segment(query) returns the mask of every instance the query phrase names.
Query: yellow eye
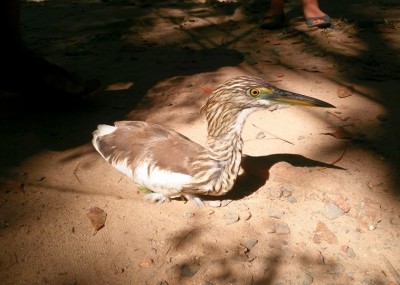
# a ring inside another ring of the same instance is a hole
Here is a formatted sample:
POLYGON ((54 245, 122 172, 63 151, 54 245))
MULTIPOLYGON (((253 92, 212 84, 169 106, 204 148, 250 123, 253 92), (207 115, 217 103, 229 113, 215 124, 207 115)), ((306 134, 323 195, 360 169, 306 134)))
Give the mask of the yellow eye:
POLYGON ((253 89, 248 90, 248 94, 253 97, 258 97, 260 94, 259 90, 255 88, 251 88, 253 89))

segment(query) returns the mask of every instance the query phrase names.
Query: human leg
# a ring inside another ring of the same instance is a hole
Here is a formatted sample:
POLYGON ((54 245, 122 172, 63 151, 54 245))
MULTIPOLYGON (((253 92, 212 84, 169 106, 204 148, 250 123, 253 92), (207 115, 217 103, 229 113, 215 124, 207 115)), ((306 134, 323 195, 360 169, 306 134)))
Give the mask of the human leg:
POLYGON ((260 20, 259 26, 264 29, 275 29, 279 28, 283 26, 285 21, 284 8, 284 0, 271 0, 270 6, 269 9, 261 21, 260 20))

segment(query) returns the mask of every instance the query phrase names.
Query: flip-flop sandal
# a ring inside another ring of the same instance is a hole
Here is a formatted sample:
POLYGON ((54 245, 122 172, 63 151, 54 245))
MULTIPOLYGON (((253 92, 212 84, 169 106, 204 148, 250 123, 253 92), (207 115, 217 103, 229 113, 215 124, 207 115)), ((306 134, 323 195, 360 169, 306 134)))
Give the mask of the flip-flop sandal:
POLYGON ((329 15, 325 14, 325 15, 317 17, 312 17, 306 18, 306 23, 308 28, 312 28, 316 27, 321 28, 327 28, 331 26, 331 19, 329 15), (314 23, 316 20, 320 20, 320 22, 314 23))
POLYGON ((278 14, 270 16, 266 16, 260 21, 259 26, 260 28, 265 29, 273 30, 274 29, 278 29, 284 26, 285 20, 285 14, 281 13, 282 14, 278 14))

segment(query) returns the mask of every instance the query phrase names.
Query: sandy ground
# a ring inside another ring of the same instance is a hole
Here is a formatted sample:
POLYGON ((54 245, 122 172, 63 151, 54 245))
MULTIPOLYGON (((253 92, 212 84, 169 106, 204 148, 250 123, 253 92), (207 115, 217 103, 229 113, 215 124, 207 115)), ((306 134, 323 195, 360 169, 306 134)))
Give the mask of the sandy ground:
POLYGON ((0 254, 0 284, 164 284, 399 284, 400 258, 400 202, 399 198, 400 132, 399 98, 400 90, 400 8, 396 0, 321 1, 321 7, 335 19, 332 28, 324 30, 306 28, 298 0, 287 4, 288 28, 272 32, 258 29, 257 22, 268 4, 260 2, 232 2, 171 0, 167 1, 58 1, 24 2, 22 9, 24 35, 30 46, 51 60, 85 77, 96 77, 103 81, 105 89, 91 102, 68 111, 32 108, 20 102, 2 103, 1 123, 0 254), (325 100, 335 105, 335 110, 295 107, 274 112, 257 112, 247 122, 243 134, 248 174, 243 173, 233 191, 218 204, 201 209, 180 199, 161 205, 148 203, 131 181, 110 167, 94 150, 90 142, 92 132, 99 123, 112 123, 117 120, 143 120, 164 124, 203 144, 206 136, 206 121, 199 111, 209 92, 226 79, 243 74, 257 75, 282 88, 325 100), (105 226, 96 232, 88 215, 94 206, 106 212, 105 226))

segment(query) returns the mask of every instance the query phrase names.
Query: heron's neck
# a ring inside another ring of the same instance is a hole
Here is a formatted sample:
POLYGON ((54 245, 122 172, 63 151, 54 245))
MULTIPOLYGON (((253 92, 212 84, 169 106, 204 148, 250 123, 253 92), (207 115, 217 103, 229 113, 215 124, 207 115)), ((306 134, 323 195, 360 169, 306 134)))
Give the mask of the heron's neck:
POLYGON ((241 136, 244 124, 249 115, 257 109, 254 108, 252 109, 246 109, 239 112, 229 114, 228 116, 223 116, 229 112, 224 112, 208 118, 208 127, 207 148, 211 159, 219 161, 228 161, 234 159, 237 155, 241 156, 243 143, 241 136))
POLYGON ((220 106, 213 110, 207 109, 208 134, 206 151, 198 156, 193 165, 196 174, 192 178, 192 182, 185 186, 182 190, 189 189, 197 189, 198 193, 217 196, 225 194, 232 189, 238 174, 241 161, 243 142, 241 135, 246 118, 253 112, 257 110, 248 108, 243 110, 225 109, 221 109, 224 108, 220 106))
MULTIPOLYGON (((246 118, 257 109, 246 109, 236 113, 233 120, 229 120, 223 117, 214 117, 215 122, 208 122, 210 127, 210 123, 215 123, 216 130, 209 130, 207 141, 207 150, 209 161, 214 161, 217 166, 214 171, 214 181, 212 189, 209 192, 210 195, 222 195, 229 191, 233 186, 236 180, 238 174, 242 156, 243 141, 241 135, 246 118)), ((233 114, 229 114, 230 118, 232 118, 233 114)))

